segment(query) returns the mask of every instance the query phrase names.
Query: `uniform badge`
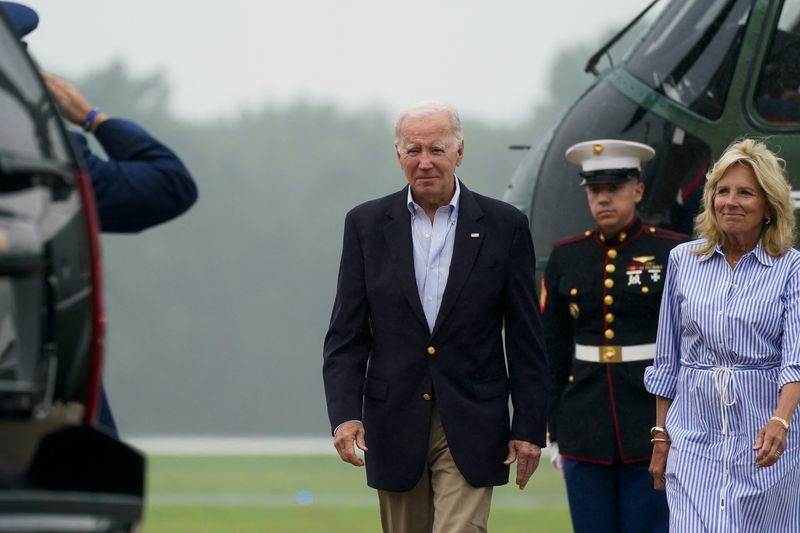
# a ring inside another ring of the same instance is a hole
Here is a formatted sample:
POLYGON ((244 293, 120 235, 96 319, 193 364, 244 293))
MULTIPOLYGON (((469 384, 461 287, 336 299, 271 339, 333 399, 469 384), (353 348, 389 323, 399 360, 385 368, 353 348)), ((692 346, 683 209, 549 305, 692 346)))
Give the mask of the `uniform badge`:
POLYGON ((630 266, 626 269, 626 273, 628 277, 628 286, 641 285, 641 275, 644 269, 634 266, 630 266))
POLYGON ((580 314, 580 310, 578 304, 577 304, 573 302, 569 304, 569 312, 573 319, 575 319, 579 318, 580 314))
POLYGON ((660 281, 661 277, 662 267, 661 265, 650 264, 648 267, 648 271, 650 275, 651 280, 656 283, 660 281))
POLYGON ((658 283, 662 278, 663 265, 658 265, 653 262, 656 256, 648 255, 646 256, 637 256, 632 258, 633 261, 639 264, 629 265, 626 270, 628 277, 628 286, 638 286, 642 284, 641 278, 643 274, 647 274, 653 283, 658 283))

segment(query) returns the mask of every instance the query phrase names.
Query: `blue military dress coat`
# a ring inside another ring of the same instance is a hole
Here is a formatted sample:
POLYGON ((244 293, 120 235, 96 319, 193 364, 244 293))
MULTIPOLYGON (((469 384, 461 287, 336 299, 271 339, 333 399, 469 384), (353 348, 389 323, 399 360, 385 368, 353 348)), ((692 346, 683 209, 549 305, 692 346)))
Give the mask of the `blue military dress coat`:
POLYGON ((72 133, 78 150, 85 163, 90 176, 102 232, 119 233, 138 232, 176 217, 191 207, 197 199, 197 189, 191 175, 177 156, 168 148, 150 135, 141 127, 130 121, 112 118, 100 123, 95 132, 95 136, 109 156, 108 160, 102 159, 90 151, 87 139, 81 133, 72 133))
MULTIPOLYGON (((72 135, 90 177, 101 230, 107 233, 127 233, 138 232, 177 217, 191 207, 197 199, 196 185, 187 169, 174 153, 135 123, 121 119, 107 119, 96 128, 95 135, 110 159, 105 160, 92 153, 85 136, 74 131, 72 135)), ((99 425, 116 434, 116 425, 108 403, 104 387, 101 387, 100 406, 98 416, 99 425)))

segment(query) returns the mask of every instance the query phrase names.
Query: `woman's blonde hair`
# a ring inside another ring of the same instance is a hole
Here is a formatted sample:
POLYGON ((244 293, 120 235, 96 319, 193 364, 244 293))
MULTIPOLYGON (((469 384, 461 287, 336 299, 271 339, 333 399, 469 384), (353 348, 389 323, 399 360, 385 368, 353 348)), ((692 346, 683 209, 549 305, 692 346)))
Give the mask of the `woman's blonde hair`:
POLYGON ((791 188, 784 175, 785 161, 777 156, 761 141, 746 138, 733 142, 724 152, 707 175, 707 179, 703 192, 703 210, 695 219, 695 230, 698 235, 706 240, 705 245, 692 253, 708 258, 716 247, 725 245, 726 237, 719 227, 714 209, 714 201, 718 183, 730 167, 737 164, 746 165, 752 170, 758 184, 765 194, 769 221, 762 224, 761 240, 763 248, 771 257, 780 257, 793 246, 795 227, 794 206, 790 196, 791 188))

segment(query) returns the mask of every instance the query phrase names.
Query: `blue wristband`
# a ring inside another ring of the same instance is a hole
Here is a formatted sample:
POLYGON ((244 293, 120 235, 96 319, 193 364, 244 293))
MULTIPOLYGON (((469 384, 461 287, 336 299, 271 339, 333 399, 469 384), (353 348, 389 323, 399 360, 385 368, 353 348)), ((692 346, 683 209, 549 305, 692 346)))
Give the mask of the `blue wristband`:
POLYGON ((97 115, 100 111, 97 107, 93 107, 88 114, 83 124, 83 129, 90 133, 93 122, 97 115))

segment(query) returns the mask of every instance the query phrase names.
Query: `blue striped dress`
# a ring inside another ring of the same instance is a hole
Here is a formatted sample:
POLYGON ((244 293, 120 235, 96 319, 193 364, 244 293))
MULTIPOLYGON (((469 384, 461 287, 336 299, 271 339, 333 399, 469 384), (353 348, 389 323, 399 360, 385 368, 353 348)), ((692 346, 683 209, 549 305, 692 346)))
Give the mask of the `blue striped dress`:
POLYGON ((797 423, 790 427, 786 450, 774 466, 757 468, 754 460, 757 452, 752 449, 757 434, 773 414, 782 385, 800 380, 800 252, 793 249, 778 259, 770 257, 759 244, 731 270, 719 248, 705 261, 689 252, 702 246, 702 241, 694 241, 674 247, 670 255, 660 312, 655 363, 645 371, 645 385, 652 394, 674 399, 666 417, 666 428, 672 440, 666 467, 666 480, 671 532, 800 532, 800 446, 797 423))

